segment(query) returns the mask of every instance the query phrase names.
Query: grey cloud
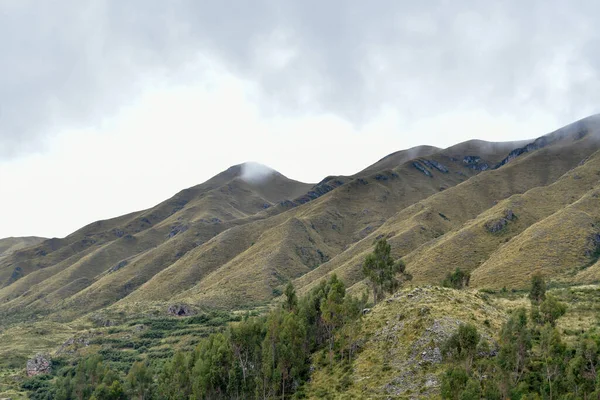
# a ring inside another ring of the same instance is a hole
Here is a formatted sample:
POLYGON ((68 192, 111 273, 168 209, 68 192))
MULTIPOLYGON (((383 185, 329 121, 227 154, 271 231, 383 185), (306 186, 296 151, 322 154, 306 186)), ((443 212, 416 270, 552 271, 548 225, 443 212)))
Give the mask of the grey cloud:
POLYGON ((600 8, 595 1, 543 1, 517 2, 434 1, 424 2, 383 0, 378 2, 352 1, 282 1, 268 0, 225 2, 183 0, 173 1, 87 1, 65 0, 56 3, 11 1, 0 3, 0 45, 3 60, 0 64, 0 158, 28 151, 39 145, 44 137, 64 127, 94 125, 126 103, 137 92, 136 77, 155 70, 164 70, 176 77, 182 66, 200 53, 215 57, 237 75, 257 82, 262 92, 266 112, 291 113, 322 111, 335 113, 360 125, 384 106, 395 108, 408 121, 445 112, 482 108, 493 114, 506 114, 522 117, 535 110, 550 111, 566 122, 597 111, 600 103, 600 35, 594 24, 600 8))

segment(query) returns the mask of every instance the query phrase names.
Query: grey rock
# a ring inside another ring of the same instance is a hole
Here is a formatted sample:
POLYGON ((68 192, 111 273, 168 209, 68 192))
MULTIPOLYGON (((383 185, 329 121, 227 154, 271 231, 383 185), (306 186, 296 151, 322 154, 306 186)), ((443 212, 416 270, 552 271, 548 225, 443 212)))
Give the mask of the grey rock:
POLYGON ((116 265, 112 267, 107 271, 110 273, 115 272, 119 270, 128 265, 128 261, 126 260, 122 260, 116 265))
POLYGON ((434 168, 443 173, 448 173, 449 171, 447 167, 440 163, 434 160, 421 160, 426 166, 430 168, 434 168))
POLYGON ((421 163, 417 162, 413 162, 412 164, 416 169, 420 171, 424 174, 429 177, 433 177, 433 176, 430 171, 427 170, 421 163))
POLYGON ((50 374, 52 369, 51 366, 51 361, 48 355, 41 354, 37 354, 36 356, 28 360, 26 367, 27 376, 31 377, 43 374, 50 374))
POLYGON ((188 306, 189 305, 181 304, 177 304, 175 305, 170 305, 168 309, 168 313, 172 315, 181 317, 186 316, 190 316, 195 314, 195 311, 188 306))

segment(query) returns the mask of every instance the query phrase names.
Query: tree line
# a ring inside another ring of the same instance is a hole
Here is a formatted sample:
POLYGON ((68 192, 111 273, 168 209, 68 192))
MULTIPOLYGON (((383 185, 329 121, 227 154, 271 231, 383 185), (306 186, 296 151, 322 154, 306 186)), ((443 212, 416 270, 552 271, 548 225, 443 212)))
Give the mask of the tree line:
POLYGON ((489 343, 481 337, 476 327, 470 324, 461 325, 456 333, 447 341, 444 350, 448 366, 442 378, 441 390, 443 399, 464 400, 488 399, 492 400, 511 399, 529 400, 540 399, 600 399, 600 337, 588 333, 578 336, 574 342, 567 343, 555 323, 566 311, 566 306, 555 298, 546 294, 546 286, 541 275, 535 275, 532 279, 529 297, 531 304, 529 311, 523 307, 515 309, 503 325, 499 335, 498 348, 493 349, 489 343))
MULTIPOLYGON (((292 284, 287 284, 282 304, 264 316, 246 317, 240 322, 230 324, 224 332, 214 333, 200 341, 194 351, 175 353, 171 360, 157 368, 142 362, 135 362, 125 377, 113 371, 97 353, 82 360, 74 367, 63 367, 56 379, 38 378, 27 381, 23 387, 30 391, 32 399, 81 400, 116 400, 132 398, 143 400, 155 399, 174 400, 230 398, 234 399, 263 398, 302 398, 310 374, 311 356, 320 351, 326 355, 325 363, 351 362, 358 349, 360 319, 367 304, 367 292, 360 298, 348 295, 344 283, 334 274, 328 280, 324 280, 299 299, 292 284)), ((384 239, 376 243, 374 252, 365 258, 363 270, 372 290, 374 304, 386 294, 395 291, 404 280, 410 279, 403 264, 392 259, 389 245, 384 239)))

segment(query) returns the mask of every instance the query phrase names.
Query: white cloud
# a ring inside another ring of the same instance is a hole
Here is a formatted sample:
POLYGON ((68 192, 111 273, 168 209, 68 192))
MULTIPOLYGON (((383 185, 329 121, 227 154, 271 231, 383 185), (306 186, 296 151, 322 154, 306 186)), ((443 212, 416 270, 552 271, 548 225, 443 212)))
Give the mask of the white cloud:
POLYGON ((72 0, 44 7, 32 2, 0 2, 0 45, 7 61, 0 65, 0 235, 64 235, 87 223, 154 205, 182 189, 201 182, 232 165, 251 160, 263 163, 294 179, 317 182, 327 175, 352 174, 393 151, 424 144, 444 147, 472 138, 496 141, 532 138, 598 111, 600 90, 598 46, 599 38, 593 17, 599 9, 593 1, 574 8, 559 2, 468 3, 439 1, 428 4, 387 0, 377 6, 364 1, 324 2, 247 2, 232 10, 224 3, 195 1, 97 2, 93 4, 72 0))

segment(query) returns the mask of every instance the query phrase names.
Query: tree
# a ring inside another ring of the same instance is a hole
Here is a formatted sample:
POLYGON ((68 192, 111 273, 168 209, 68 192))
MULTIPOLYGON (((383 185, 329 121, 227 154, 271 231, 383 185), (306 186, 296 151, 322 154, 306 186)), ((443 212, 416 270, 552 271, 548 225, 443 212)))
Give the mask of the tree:
POLYGON ((533 305, 538 305, 544 301, 546 296, 545 297, 546 289, 546 285, 544 280, 540 273, 537 273, 532 276, 531 283, 531 287, 529 295, 530 300, 533 305))
POLYGON ((289 312, 292 312, 296 310, 298 305, 298 299, 293 285, 292 282, 289 282, 285 289, 284 293, 286 297, 284 305, 284 309, 289 312))
POLYGON ((196 350, 196 363, 193 370, 194 379, 192 387, 192 391, 195 398, 222 398, 227 397, 227 392, 230 382, 230 374, 233 370, 232 365, 233 354, 230 341, 223 333, 216 333, 201 341, 196 350))
POLYGON ((183 352, 177 351, 171 361, 165 364, 159 377, 159 385, 158 390, 161 397, 167 400, 187 400, 191 393, 190 364, 189 366, 188 361, 183 352))
POLYGON ((254 318, 245 320, 233 325, 229 329, 229 336, 235 361, 242 373, 242 392, 251 393, 255 390, 255 384, 260 368, 261 362, 261 345, 265 335, 264 324, 264 319, 254 318))
POLYGON ((373 293, 373 300, 375 305, 382 296, 385 292, 392 293, 400 287, 400 282, 396 277, 397 274, 402 274, 405 280, 410 280, 412 277, 405 272, 405 264, 400 260, 395 263, 391 256, 391 247, 385 239, 380 239, 376 244, 374 252, 368 255, 363 264, 363 274, 370 282, 373 293))
POLYGON ((446 277, 442 282, 442 286, 457 289, 459 290, 469 286, 470 278, 470 273, 463 271, 459 268, 455 268, 457 269, 452 273, 448 273, 446 277))
POLYGON ((450 367, 445 373, 442 377, 441 388, 441 393, 442 399, 459 400, 462 393, 465 389, 468 381, 469 381, 469 377, 467 373, 464 369, 457 367, 450 367))
POLYGON ((560 302, 552 296, 548 296, 541 304, 539 308, 540 315, 542 323, 548 323, 552 326, 555 326, 556 320, 565 314, 566 310, 566 305, 560 302))
POLYGON ((480 335, 475 326, 469 323, 460 325, 457 332, 452 335, 445 344, 444 353, 453 355, 457 359, 465 361, 465 369, 467 373, 469 373, 475 356, 477 352, 477 347, 480 340, 480 335))
POLYGON ((504 379, 503 386, 505 397, 510 388, 515 388, 523 376, 530 356, 530 350, 532 346, 531 335, 527 327, 527 314, 524 308, 520 308, 515 310, 503 327, 500 336, 500 350, 498 356, 498 362, 500 367, 504 374, 504 379))
POLYGON ((566 348, 562 340, 558 331, 550 325, 546 325, 542 330, 540 334, 540 354, 544 368, 543 372, 546 384, 548 388, 549 399, 552 400, 554 397, 554 392, 553 387, 563 367, 566 348))
POLYGON ((344 302, 345 292, 345 285, 339 280, 338 280, 336 275, 333 275, 331 287, 326 298, 321 299, 321 318, 327 334, 329 345, 330 362, 332 362, 333 356, 333 350, 335 342, 335 331, 344 324, 345 320, 344 312, 345 312, 344 302))
POLYGON ((127 376, 127 381, 130 394, 140 400, 150 399, 151 386, 153 382, 153 377, 151 371, 149 370, 144 362, 135 362, 132 366, 127 376))

